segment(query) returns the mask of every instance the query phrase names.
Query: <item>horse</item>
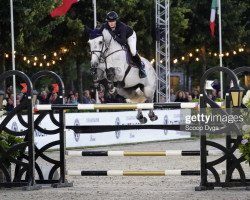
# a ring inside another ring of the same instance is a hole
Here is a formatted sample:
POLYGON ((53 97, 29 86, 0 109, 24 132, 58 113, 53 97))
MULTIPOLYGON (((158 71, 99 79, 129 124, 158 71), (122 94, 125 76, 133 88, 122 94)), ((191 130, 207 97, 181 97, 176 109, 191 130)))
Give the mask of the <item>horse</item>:
MULTIPOLYGON (((146 102, 149 103, 153 102, 154 96, 156 90, 157 84, 157 76, 155 71, 150 62, 146 58, 141 58, 141 59, 145 66, 147 77, 143 78, 139 78, 139 70, 134 64, 130 62, 128 49, 119 44, 111 35, 107 29, 105 29, 101 32, 97 29, 89 31, 90 38, 88 42, 90 47, 91 57, 91 70, 94 80, 95 86, 97 87, 100 81, 105 80, 106 79, 110 94, 116 92, 125 98, 127 102, 132 103, 142 103, 146 102)), ((146 123, 147 119, 142 115, 142 111, 138 109, 137 119, 142 123, 146 123)), ((150 110, 148 115, 151 121, 155 121, 159 118, 154 114, 153 110, 150 110)))

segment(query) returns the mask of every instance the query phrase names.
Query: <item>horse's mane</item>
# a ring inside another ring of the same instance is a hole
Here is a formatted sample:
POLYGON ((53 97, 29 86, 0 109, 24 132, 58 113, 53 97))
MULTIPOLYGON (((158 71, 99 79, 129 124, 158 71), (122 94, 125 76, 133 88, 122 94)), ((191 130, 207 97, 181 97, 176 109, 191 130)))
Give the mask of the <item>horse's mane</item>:
POLYGON ((89 34, 89 39, 94 39, 100 36, 102 36, 102 31, 101 33, 100 29, 96 28, 96 29, 91 30, 89 34))

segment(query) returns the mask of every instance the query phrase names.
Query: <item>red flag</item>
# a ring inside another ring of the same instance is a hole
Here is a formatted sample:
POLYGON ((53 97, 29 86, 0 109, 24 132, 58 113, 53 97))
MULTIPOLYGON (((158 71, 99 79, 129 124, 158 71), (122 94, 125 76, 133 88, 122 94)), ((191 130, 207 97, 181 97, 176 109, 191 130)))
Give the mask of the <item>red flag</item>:
POLYGON ((27 84, 25 83, 20 83, 20 84, 23 88, 21 90, 22 93, 27 93, 27 84))
POLYGON ((62 4, 53 10, 52 10, 51 14, 50 12, 51 17, 58 17, 66 14, 69 9, 71 8, 72 4, 76 3, 80 0, 63 0, 62 4))
POLYGON ((54 93, 58 93, 59 91, 59 87, 57 83, 53 84, 52 83, 53 89, 52 93, 53 92, 54 93))

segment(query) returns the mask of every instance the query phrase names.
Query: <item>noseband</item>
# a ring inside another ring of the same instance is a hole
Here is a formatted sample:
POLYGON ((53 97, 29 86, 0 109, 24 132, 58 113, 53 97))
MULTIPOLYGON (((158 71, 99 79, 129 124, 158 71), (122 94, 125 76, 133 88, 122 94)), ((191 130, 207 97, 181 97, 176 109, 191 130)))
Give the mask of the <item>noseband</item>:
POLYGON ((105 46, 107 46, 105 50, 104 49, 105 44, 104 39, 103 35, 102 38, 103 36, 103 42, 101 50, 97 50, 93 51, 90 52, 92 56, 93 54, 96 55, 100 63, 105 63, 107 69, 107 65, 106 60, 107 58, 115 53, 119 52, 120 51, 125 51, 125 49, 122 45, 121 49, 115 50, 117 51, 112 52, 109 54, 105 56, 106 53, 110 47, 111 42, 113 38, 112 36, 110 40, 108 43, 109 44, 105 46), (99 56, 95 53, 100 53, 100 56, 99 56))

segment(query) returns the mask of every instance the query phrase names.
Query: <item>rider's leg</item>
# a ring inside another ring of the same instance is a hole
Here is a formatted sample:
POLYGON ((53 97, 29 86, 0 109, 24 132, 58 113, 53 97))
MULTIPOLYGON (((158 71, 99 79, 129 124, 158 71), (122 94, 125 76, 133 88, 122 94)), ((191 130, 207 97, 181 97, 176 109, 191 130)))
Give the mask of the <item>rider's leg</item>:
POLYGON ((139 76, 140 78, 144 78, 146 77, 145 66, 143 62, 141 61, 140 57, 137 52, 136 47, 137 39, 136 34, 134 31, 133 33, 127 40, 127 42, 129 46, 131 53, 133 57, 132 58, 136 65, 138 66, 139 70, 139 76))

